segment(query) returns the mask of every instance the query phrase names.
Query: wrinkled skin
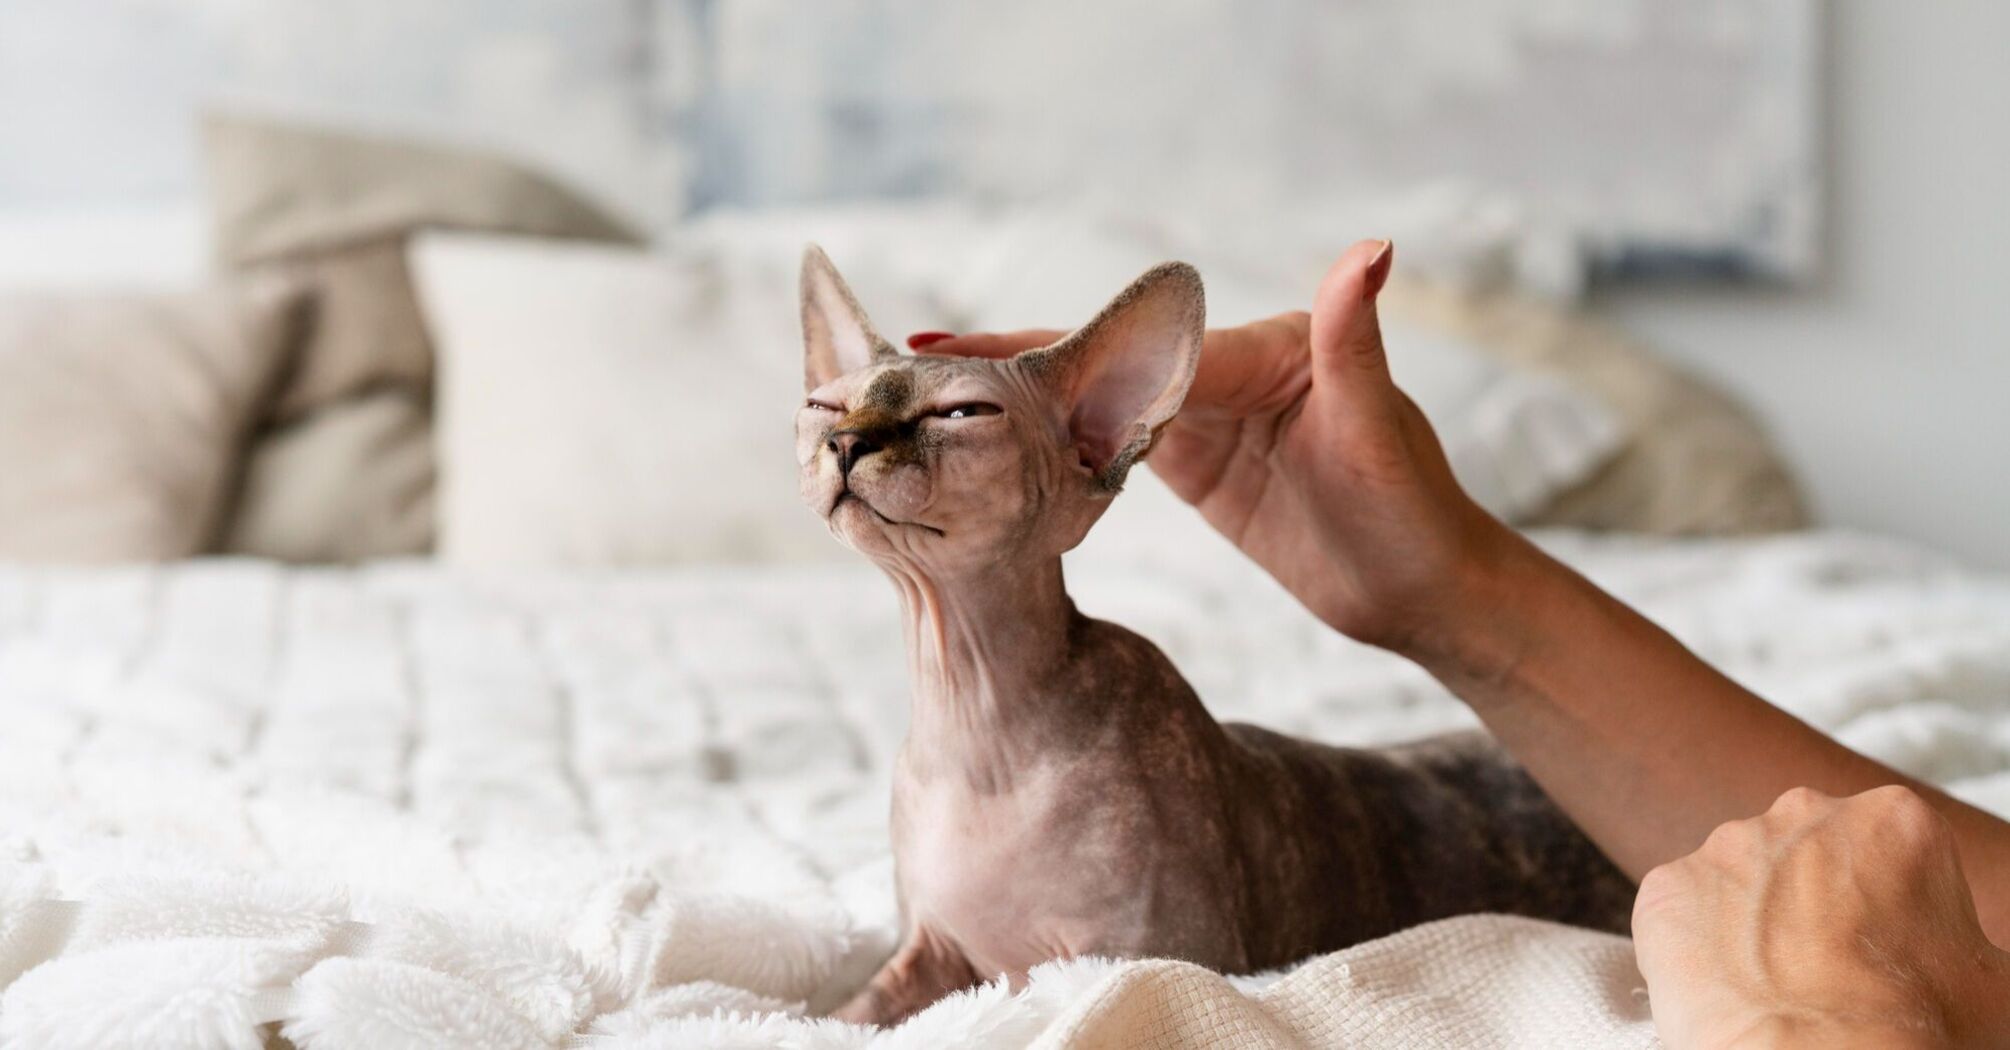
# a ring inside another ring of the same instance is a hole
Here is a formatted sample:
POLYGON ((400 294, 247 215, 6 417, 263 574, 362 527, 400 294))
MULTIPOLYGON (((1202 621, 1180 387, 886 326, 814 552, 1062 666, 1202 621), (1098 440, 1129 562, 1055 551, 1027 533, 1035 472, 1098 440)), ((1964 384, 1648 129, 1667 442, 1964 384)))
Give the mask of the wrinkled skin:
POLYGON ((2010 955, 1991 943, 1981 926, 1951 825, 1924 797, 1901 785, 1888 785, 1839 800, 1803 786, 1787 791, 1762 815, 1723 824, 1694 853, 1649 871, 1641 883, 1633 922, 1639 966, 1647 983, 1657 1030, 1670 1047, 1878 1047, 1887 1050, 2010 1045, 2010 955))
POLYGON ((1377 751, 1337 748, 1214 720, 1169 660, 1144 637, 1077 612, 1063 587, 1061 560, 1110 504, 1128 467, 1177 409, 1201 342, 1199 278, 1184 266, 1154 269, 1088 325, 1050 347, 1002 360, 901 356, 879 338, 822 254, 812 249, 803 272, 808 400, 796 419, 802 496, 838 538, 882 567, 902 597, 914 698, 910 732, 895 765, 892 830, 904 937, 892 959, 836 1017, 892 1024, 950 992, 1061 957, 1178 957, 1232 973, 1271 968, 1448 915, 1493 910, 1623 932, 1634 888, 1485 735, 1470 732, 1377 751))

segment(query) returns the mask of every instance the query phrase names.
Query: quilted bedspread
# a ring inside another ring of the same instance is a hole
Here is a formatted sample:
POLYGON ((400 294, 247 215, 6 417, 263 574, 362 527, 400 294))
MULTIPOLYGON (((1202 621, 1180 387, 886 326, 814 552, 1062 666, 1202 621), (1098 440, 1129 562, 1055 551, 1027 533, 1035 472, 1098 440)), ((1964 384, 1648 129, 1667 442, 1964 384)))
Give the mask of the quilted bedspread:
MULTIPOLYGON (((421 563, 313 571, 235 560, 158 567, 0 570, 0 1034, 5 1046, 581 1047, 1178 1045, 1212 1029, 1179 1023, 1202 1000, 1209 1026, 1249 1014, 1236 1045, 1318 1045, 1341 1036, 1287 1014, 1345 1002, 1349 1039, 1368 1045, 1442 1045, 1419 1031, 1463 1017, 1443 1046, 1522 1042, 1557 1013, 1490 1005, 1503 988, 1542 989, 1585 1006, 1571 1022, 1623 1046, 1651 1043, 1624 940, 1505 920, 1457 920, 1304 966, 1280 980, 1228 983, 1170 964, 1071 963, 1045 967, 1025 989, 980 988, 887 1033, 812 1019, 868 976, 895 936, 885 779, 908 705, 893 591, 865 566, 709 568, 612 575, 462 575, 421 563)), ((2010 580, 1969 573, 1910 546, 1844 533, 1675 544, 1551 535, 1545 542, 1747 684, 1855 746, 1997 812, 2010 812, 2010 580)), ((1471 723, 1470 715, 1418 669, 1324 631, 1256 570, 1214 551, 1169 562, 1106 552, 1069 569, 1078 604, 1157 639, 1218 713, 1336 742, 1384 742, 1471 723)))

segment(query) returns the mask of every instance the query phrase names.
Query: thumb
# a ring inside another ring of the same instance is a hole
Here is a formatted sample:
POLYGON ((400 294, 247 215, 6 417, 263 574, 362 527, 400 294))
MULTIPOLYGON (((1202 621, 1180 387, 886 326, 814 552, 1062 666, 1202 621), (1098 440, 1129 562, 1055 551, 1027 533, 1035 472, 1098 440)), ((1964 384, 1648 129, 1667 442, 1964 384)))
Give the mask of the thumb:
POLYGON ((1317 293, 1311 317, 1310 338, 1315 370, 1340 382, 1343 389, 1391 385, 1375 302, 1389 274, 1394 254, 1393 242, 1380 240, 1358 242, 1341 255, 1324 278, 1317 293))

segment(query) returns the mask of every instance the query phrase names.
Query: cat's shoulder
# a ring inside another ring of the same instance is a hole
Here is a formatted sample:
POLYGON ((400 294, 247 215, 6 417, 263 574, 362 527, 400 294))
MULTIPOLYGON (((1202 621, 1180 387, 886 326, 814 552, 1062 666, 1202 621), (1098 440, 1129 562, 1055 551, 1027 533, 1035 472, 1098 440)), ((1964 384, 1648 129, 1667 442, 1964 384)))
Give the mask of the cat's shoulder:
POLYGON ((1118 623, 1077 614, 1071 628, 1070 639, 1071 653, 1076 660, 1109 667, 1177 673, 1170 658, 1149 638, 1118 623))

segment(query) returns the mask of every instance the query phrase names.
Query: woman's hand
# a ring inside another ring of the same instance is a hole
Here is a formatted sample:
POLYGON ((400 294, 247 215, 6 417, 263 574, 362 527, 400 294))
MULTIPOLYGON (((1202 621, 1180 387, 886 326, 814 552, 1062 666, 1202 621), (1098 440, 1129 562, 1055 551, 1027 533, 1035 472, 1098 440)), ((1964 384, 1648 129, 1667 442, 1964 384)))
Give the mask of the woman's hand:
POLYGON ((1732 1047, 1953 1047, 2010 1045, 2010 959, 1984 937, 1948 824, 1918 793, 1893 785, 1838 800, 1802 787, 1787 792, 1762 816, 1723 824, 1692 854, 1651 871, 1642 882, 1633 920, 1638 959, 1650 993, 1657 1028, 1670 1047, 1685 1050, 1732 1047))
MULTIPOLYGON (((1374 304, 1390 266, 1385 242, 1363 242, 1350 248, 1326 274, 1311 311, 1209 333, 1192 391, 1147 461, 1171 486, 1330 626, 1415 660, 1467 703, 1558 804, 1616 864, 1635 877, 1693 852, 1718 825, 1759 812, 1796 784, 1846 796, 1906 780, 1765 702, 1690 653, 1679 641, 1492 518, 1460 490, 1428 421, 1391 381, 1374 304)), ((2010 825, 1921 784, 1910 784, 1953 826, 1985 931, 2010 945, 2010 825)), ((909 344, 927 351, 999 357, 1054 341, 1061 332, 1024 332, 1009 335, 915 336, 909 344)))
MULTIPOLYGON (((1418 407, 1391 382, 1374 302, 1388 276, 1394 248, 1386 241, 1365 241, 1347 250, 1325 276, 1310 313, 1295 312, 1240 327, 1210 330, 1194 384, 1179 415, 1165 427, 1147 461, 1171 488, 1327 623, 1355 639, 1419 657, 1443 654, 1469 589, 1482 585, 1485 567, 1517 543, 1513 534, 1474 503, 1456 483, 1434 432, 1418 407)), ((1029 331, 999 335, 915 336, 909 344, 926 352, 1001 357, 1054 341, 1061 332, 1029 331)))

